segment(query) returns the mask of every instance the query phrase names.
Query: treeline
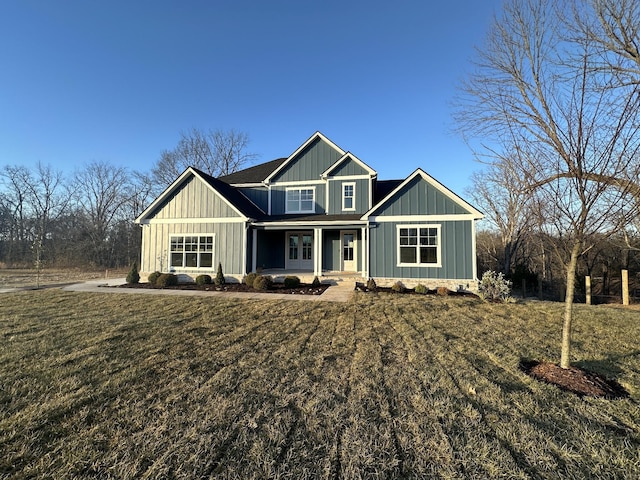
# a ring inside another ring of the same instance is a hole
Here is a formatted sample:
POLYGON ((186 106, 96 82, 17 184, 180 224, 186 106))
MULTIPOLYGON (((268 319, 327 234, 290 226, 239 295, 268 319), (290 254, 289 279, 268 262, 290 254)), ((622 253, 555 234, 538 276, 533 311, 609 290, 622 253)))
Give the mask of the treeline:
POLYGON ((21 165, 6 165, 0 168, 0 267, 41 267, 117 268, 129 266, 140 257, 141 230, 133 221, 155 198, 189 166, 193 166, 214 176, 226 175, 242 168, 256 156, 246 151, 250 140, 247 134, 231 130, 191 130, 183 133, 175 148, 163 151, 151 172, 141 172, 99 161, 88 163, 69 175, 46 164, 39 163, 32 167, 21 165))

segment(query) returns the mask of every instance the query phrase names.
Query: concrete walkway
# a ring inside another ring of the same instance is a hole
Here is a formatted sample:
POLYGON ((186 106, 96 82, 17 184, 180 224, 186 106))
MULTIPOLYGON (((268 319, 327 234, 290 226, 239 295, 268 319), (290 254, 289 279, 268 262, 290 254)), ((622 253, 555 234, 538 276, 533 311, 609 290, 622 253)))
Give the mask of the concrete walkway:
MULTIPOLYGON (((95 280, 63 286, 62 290, 66 291, 83 292, 160 295, 185 296, 205 296, 229 298, 275 300, 318 301, 341 302, 348 302, 353 295, 354 287, 350 282, 339 282, 335 285, 331 285, 322 295, 307 295, 243 292, 232 292, 166 289, 123 288, 119 289, 114 288, 127 282, 123 277, 117 279, 95 280)), ((15 288, 6 290, 17 291, 15 288)))

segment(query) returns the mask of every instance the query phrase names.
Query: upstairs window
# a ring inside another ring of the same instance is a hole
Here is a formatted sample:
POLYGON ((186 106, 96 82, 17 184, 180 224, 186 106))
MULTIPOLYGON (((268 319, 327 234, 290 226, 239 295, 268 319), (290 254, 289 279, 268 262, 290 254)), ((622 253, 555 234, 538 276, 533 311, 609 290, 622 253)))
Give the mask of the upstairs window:
POLYGON ((355 183, 342 183, 342 211, 355 211, 355 183))
POLYGON ((315 213, 315 188, 288 188, 286 191, 286 213, 315 213))
POLYGON ((214 235, 193 235, 191 236, 171 236, 170 241, 170 266, 177 268, 212 268, 213 264, 213 253, 214 235))
POLYGON ((440 225, 403 225, 397 227, 398 253, 398 266, 441 266, 440 229, 440 225))

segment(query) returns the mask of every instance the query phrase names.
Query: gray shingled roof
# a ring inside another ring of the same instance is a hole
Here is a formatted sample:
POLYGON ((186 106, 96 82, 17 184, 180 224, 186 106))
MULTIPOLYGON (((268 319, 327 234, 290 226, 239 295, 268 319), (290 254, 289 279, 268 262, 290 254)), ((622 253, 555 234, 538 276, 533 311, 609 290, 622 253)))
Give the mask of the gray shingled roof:
POLYGON ((228 184, 241 184, 260 183, 264 180, 284 162, 287 158, 281 158, 241 170, 228 175, 219 177, 220 180, 228 184))

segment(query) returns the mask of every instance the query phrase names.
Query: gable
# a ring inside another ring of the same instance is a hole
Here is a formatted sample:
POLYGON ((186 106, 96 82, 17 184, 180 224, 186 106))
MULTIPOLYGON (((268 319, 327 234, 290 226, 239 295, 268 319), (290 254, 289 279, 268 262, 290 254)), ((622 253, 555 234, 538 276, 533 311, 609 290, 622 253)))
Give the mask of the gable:
POLYGON ((322 173, 339 160, 345 153, 321 135, 317 134, 310 141, 292 155, 275 173, 270 179, 272 183, 279 182, 294 182, 315 181, 320 180, 322 173))
POLYGON ((375 171, 350 153, 346 153, 343 157, 339 159, 336 163, 330 166, 322 175, 322 178, 342 176, 361 176, 374 177, 377 175, 375 171))
POLYGON ((136 219, 136 223, 147 223, 152 220, 210 218, 243 218, 239 211, 226 199, 201 177, 195 174, 193 169, 188 169, 170 187, 153 202, 149 208, 136 219))
POLYGON ((476 218, 481 218, 482 214, 437 182, 420 170, 418 170, 400 185, 366 215, 371 216, 419 216, 436 215, 440 216, 447 215, 472 215, 476 218))

